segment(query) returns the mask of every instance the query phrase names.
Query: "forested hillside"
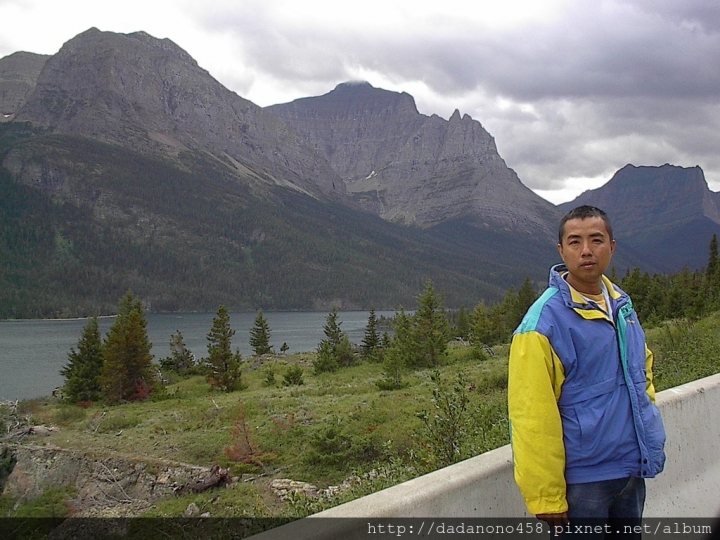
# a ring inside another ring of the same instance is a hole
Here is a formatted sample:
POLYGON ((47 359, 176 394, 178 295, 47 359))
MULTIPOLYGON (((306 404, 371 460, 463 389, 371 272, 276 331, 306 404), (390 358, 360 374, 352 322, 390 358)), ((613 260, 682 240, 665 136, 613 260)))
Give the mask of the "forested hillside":
POLYGON ((431 230, 403 227, 337 203, 323 201, 277 185, 259 190, 227 173, 227 166, 199 153, 180 156, 181 167, 170 161, 142 155, 119 147, 80 137, 52 135, 15 123, 0 125, 0 158, 39 170, 34 186, 19 183, 4 169, 0 170, 0 317, 44 317, 73 316, 112 312, 117 299, 128 289, 135 291, 152 311, 213 310, 221 303, 233 310, 284 309, 368 308, 413 307, 415 291, 430 277, 444 293, 448 306, 470 305, 481 299, 499 299, 508 286, 518 286, 528 274, 542 275, 553 258, 552 246, 539 245, 528 250, 530 239, 506 232, 464 228, 465 235, 452 232, 452 222, 431 230))

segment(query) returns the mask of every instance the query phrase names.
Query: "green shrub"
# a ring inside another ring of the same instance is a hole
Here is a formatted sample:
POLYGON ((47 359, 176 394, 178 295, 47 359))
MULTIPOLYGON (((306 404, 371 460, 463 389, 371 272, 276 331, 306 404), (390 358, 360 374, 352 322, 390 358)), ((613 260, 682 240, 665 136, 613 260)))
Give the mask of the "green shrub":
POLYGON ((65 425, 85 420, 87 413, 86 409, 79 406, 69 405, 63 405, 55 412, 55 422, 62 425, 65 425))
POLYGON ((66 488, 64 489, 50 489, 38 497, 30 501, 20 504, 10 517, 21 518, 61 518, 66 517, 69 513, 68 499, 74 494, 74 488, 66 488))
POLYGON ((475 385, 475 389, 480 392, 489 392, 498 389, 507 389, 507 384, 508 372, 506 363, 501 365, 496 365, 484 372, 478 375, 475 385))
POLYGON ((715 321, 709 320, 693 323, 687 320, 681 320, 667 324, 661 331, 661 335, 658 341, 654 369, 654 383, 656 392, 712 375, 720 371, 720 339, 717 332, 715 321))
POLYGON ((312 362, 315 374, 318 374, 326 372, 335 372, 340 367, 334 352, 332 344, 328 341, 324 340, 319 345, 316 357, 312 362))
POLYGON ((485 393, 478 396, 480 401, 472 406, 470 417, 472 421, 470 430, 469 455, 478 455, 493 449, 509 444, 509 429, 507 413, 507 401, 506 392, 501 391, 490 393, 485 393))
POLYGON ((274 370, 272 366, 266 366, 263 372, 264 377, 262 383, 263 387, 273 387, 277 386, 277 383, 274 370))
POLYGON ((138 425, 142 422, 142 419, 136 415, 117 414, 106 418, 101 422, 97 428, 97 433, 115 433, 121 430, 132 428, 138 425))
POLYGON ((465 377, 462 373, 458 373, 454 384, 450 386, 441 379, 440 371, 436 370, 431 373, 431 379, 435 386, 432 391, 434 412, 423 410, 416 415, 422 420, 424 427, 420 434, 424 448, 427 453, 425 457, 428 466, 432 468, 441 468, 457 462, 467 457, 466 447, 470 432, 470 427, 468 386, 465 377))
POLYGON ((484 361, 488 359, 487 356, 481 348, 474 346, 461 346, 463 345, 453 343, 448 349, 448 363, 461 363, 479 361, 484 361))
POLYGON ((359 461, 366 462, 378 459, 382 453, 382 443, 374 431, 360 430, 356 434, 345 424, 337 418, 333 418, 310 436, 310 448, 306 456, 306 461, 312 465, 329 466, 334 467, 341 466, 346 467, 350 463, 359 461))
POLYGON ((284 386, 298 386, 304 384, 303 375, 303 369, 299 365, 295 364, 289 368, 284 375, 284 379, 283 382, 284 386))

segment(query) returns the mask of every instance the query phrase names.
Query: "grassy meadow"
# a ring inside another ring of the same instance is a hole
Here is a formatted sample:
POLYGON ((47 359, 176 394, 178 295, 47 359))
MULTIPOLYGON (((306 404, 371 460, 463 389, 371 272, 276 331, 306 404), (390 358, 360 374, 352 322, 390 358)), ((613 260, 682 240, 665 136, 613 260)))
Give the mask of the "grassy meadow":
MULTIPOLYGON (((58 431, 48 436, 31 435, 21 442, 176 461, 203 466, 221 465, 239 480, 229 488, 157 500, 143 515, 153 517, 180 516, 191 502, 214 517, 299 517, 378 490, 508 443, 506 399, 508 344, 495 346, 492 357, 460 343, 452 343, 446 360, 439 368, 409 371, 404 374, 405 389, 381 391, 375 383, 382 378, 382 364, 364 362, 330 373, 314 374, 312 363, 314 353, 249 357, 243 365, 244 390, 229 393, 213 392, 202 376, 179 377, 171 375, 162 400, 109 406, 90 404, 85 408, 48 398, 20 402, 17 411, 34 425, 58 426, 58 431), (282 500, 271 488, 271 481, 280 478, 310 483, 326 494, 315 498, 294 494, 282 500), (302 384, 284 384, 289 380, 297 382, 297 367, 302 368, 302 384), (345 490, 327 488, 344 484, 345 490), (284 377, 291 368, 295 377, 284 377)), ((695 322, 682 321, 662 324, 647 330, 648 342, 656 357, 655 376, 657 391, 720 372, 719 313, 695 322)), ((65 492, 53 492, 34 501, 20 502, 0 498, 0 516, 44 516, 50 506, 56 516, 63 497, 72 497, 72 487, 65 492)))

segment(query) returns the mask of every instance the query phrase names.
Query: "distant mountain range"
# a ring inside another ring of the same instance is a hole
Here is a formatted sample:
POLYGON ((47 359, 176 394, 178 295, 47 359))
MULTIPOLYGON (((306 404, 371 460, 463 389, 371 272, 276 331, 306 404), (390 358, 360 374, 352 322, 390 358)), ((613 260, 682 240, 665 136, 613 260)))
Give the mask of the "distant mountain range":
MULTIPOLYGON (((566 205, 557 208, 526 188, 498 154, 493 137, 477 121, 456 111, 449 120, 420 114, 411 95, 381 90, 362 82, 344 83, 325 95, 262 108, 223 87, 176 44, 141 32, 125 35, 91 29, 68 41, 57 54, 48 57, 19 51, 0 61, 0 317, 70 315, 110 310, 129 286, 155 310, 213 310, 222 302, 232 309, 353 309, 411 307, 425 280, 431 278, 452 308, 498 298, 529 276, 543 286, 548 266, 556 261, 556 227, 566 205)), ((699 169, 625 167, 604 188, 586 193, 572 203, 594 203, 607 209, 623 242, 614 262, 620 270, 637 266, 653 271, 705 265, 710 237, 719 224, 716 194, 710 193, 699 169), (702 229, 691 243, 679 239, 698 226, 702 229)))

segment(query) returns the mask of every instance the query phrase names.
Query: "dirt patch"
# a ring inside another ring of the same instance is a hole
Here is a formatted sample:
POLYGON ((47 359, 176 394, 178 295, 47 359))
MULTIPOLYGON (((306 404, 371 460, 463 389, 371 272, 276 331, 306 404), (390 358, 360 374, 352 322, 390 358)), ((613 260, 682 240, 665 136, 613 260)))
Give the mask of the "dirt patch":
POLYGON ((5 481, 3 493, 20 502, 32 500, 50 489, 60 489, 70 486, 75 487, 76 495, 69 503, 72 509, 71 515, 78 517, 123 517, 136 516, 157 500, 172 495, 186 485, 195 485, 204 481, 211 475, 211 468, 157 459, 145 459, 108 453, 81 452, 48 446, 24 445, 8 445, 2 450, 8 455, 12 455, 13 467, 5 481))

